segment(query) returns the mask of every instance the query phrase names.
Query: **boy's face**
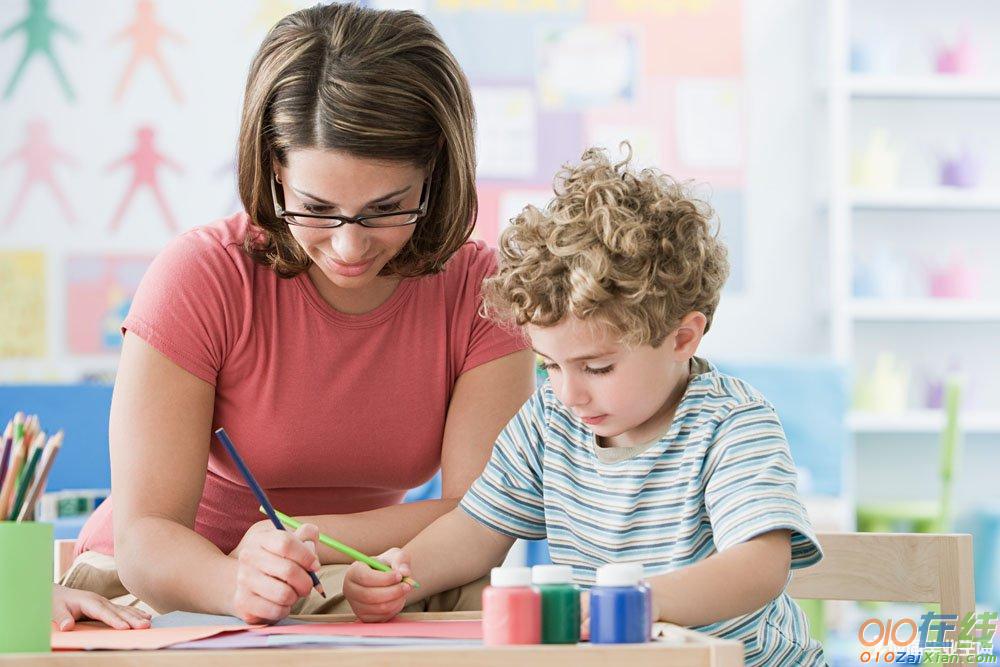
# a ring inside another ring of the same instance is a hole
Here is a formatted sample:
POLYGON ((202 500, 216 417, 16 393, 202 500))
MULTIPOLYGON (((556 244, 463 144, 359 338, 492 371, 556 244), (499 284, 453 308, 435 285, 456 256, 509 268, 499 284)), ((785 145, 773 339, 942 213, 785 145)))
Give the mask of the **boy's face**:
POLYGON ((534 348, 543 358, 551 386, 561 402, 570 409, 608 446, 635 446, 660 436, 670 424, 676 404, 683 392, 689 372, 688 362, 696 350, 704 329, 704 315, 692 312, 657 348, 647 345, 629 349, 621 346, 614 334, 605 327, 568 316, 555 326, 541 327, 530 325, 526 327, 534 348))

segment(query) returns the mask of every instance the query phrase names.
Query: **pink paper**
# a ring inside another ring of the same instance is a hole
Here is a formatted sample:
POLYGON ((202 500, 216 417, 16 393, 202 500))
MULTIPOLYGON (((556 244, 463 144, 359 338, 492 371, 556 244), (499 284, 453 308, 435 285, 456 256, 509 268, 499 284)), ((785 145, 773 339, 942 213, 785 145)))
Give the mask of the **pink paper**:
POLYGON ((201 639, 231 632, 236 632, 263 627, 258 625, 238 626, 213 626, 119 630, 102 625, 83 623, 68 631, 52 630, 51 637, 52 650, 91 650, 95 649, 116 650, 154 650, 168 647, 175 644, 201 639))
POLYGON ((312 623, 289 626, 273 626, 253 630, 255 634, 278 635, 290 635, 295 634, 376 637, 428 638, 439 639, 482 639, 482 625, 480 620, 443 620, 411 621, 399 619, 394 619, 385 623, 363 623, 359 621, 343 623, 312 623))

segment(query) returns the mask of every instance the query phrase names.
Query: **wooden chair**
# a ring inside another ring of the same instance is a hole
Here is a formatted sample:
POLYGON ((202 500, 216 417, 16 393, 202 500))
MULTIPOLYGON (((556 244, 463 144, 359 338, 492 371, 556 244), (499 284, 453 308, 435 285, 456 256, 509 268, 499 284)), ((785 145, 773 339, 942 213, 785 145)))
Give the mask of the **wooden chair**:
POLYGON ((824 553, 823 561, 809 568, 794 571, 788 593, 792 598, 809 599, 927 603, 938 603, 942 614, 957 614, 960 619, 975 609, 975 597, 972 536, 967 534, 824 533, 817 536, 824 553))
POLYGON ((55 583, 59 581, 69 568, 73 561, 73 554, 77 540, 71 539, 57 539, 54 543, 53 574, 55 583))

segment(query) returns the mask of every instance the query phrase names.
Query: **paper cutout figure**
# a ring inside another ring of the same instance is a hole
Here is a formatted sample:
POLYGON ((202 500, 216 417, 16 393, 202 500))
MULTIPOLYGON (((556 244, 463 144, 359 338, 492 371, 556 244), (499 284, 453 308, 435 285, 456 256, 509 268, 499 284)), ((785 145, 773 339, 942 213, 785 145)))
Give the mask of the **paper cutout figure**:
POLYGON ((55 179, 54 166, 61 162, 76 167, 78 161, 52 143, 48 124, 44 120, 36 119, 27 123, 27 138, 20 148, 3 160, 3 167, 20 160, 25 166, 24 180, 4 221, 3 227, 8 226, 17 218, 25 203, 32 187, 37 184, 47 185, 51 194, 63 210, 66 219, 71 223, 76 221, 76 216, 66 196, 55 179))
POLYGON ((155 145, 155 131, 150 126, 143 126, 137 130, 137 145, 136 150, 108 166, 109 172, 127 164, 132 165, 134 172, 132 182, 112 220, 110 227, 113 232, 119 227, 129 203, 140 186, 147 186, 152 190, 168 228, 173 232, 178 229, 175 219, 157 180, 157 169, 164 164, 179 174, 184 172, 179 164, 158 152, 155 145))
POLYGON ((133 44, 132 54, 116 89, 114 98, 117 103, 121 100, 135 70, 141 60, 148 59, 152 61, 165 81, 175 101, 183 104, 183 97, 179 87, 170 72, 160 50, 162 39, 167 38, 176 43, 183 43, 187 41, 178 33, 174 32, 158 21, 155 15, 155 6, 152 0, 138 0, 135 20, 127 27, 112 38, 113 43, 129 38, 133 44))
POLYGON ((42 54, 47 57, 67 98, 71 101, 75 100, 75 94, 53 50, 53 36, 59 31, 74 40, 78 37, 75 32, 49 15, 49 0, 30 0, 28 4, 28 14, 24 19, 5 30, 0 36, 0 40, 5 40, 18 32, 24 32, 26 40, 25 50, 4 92, 4 100, 11 97, 29 61, 33 56, 42 54))

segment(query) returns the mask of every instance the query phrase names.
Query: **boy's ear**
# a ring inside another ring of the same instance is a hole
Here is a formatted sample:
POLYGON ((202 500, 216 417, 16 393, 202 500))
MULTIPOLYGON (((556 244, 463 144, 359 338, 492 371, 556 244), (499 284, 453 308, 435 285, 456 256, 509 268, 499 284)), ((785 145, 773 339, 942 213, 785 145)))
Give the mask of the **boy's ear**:
POLYGON ((674 354, 687 358, 693 357, 704 334, 707 323, 707 318, 702 312, 694 311, 685 316, 681 321, 676 330, 674 354))

